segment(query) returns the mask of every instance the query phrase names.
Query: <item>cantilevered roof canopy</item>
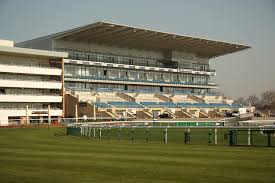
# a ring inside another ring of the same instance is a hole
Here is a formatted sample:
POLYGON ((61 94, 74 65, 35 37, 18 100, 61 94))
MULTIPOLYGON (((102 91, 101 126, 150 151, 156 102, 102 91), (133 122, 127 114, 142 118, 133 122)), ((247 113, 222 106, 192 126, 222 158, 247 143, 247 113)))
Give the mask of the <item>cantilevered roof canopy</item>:
POLYGON ((87 41, 93 43, 112 45, 123 47, 154 50, 161 51, 166 51, 173 50, 182 51, 195 54, 200 57, 212 58, 240 51, 251 47, 245 45, 235 44, 192 37, 156 31, 116 24, 103 22, 96 22, 98 23, 91 24, 84 26, 59 33, 54 35, 54 39, 61 39, 71 41, 87 41))

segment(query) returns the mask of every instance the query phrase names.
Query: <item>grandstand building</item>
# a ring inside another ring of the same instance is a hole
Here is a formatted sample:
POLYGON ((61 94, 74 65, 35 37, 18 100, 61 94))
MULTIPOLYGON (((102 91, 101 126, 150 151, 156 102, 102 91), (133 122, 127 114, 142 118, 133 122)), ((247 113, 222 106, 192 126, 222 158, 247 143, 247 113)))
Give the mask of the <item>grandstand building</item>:
POLYGON ((62 70, 63 66, 63 58, 68 56, 66 53, 57 52, 14 47, 12 41, 0 40, 0 126, 8 125, 8 121, 18 123, 43 122, 63 116, 63 104, 62 106, 63 98, 63 74, 62 70))
POLYGON ((226 111, 235 109, 241 106, 232 105, 232 101, 214 93, 219 86, 213 82, 213 77, 216 73, 209 65, 210 59, 247 49, 250 47, 242 45, 191 37, 133 27, 104 22, 99 22, 16 44, 21 47, 67 52, 69 57, 64 60, 65 67, 64 78, 66 91, 65 104, 65 117, 110 117, 152 118, 155 114, 178 118, 202 118, 223 117, 226 111))

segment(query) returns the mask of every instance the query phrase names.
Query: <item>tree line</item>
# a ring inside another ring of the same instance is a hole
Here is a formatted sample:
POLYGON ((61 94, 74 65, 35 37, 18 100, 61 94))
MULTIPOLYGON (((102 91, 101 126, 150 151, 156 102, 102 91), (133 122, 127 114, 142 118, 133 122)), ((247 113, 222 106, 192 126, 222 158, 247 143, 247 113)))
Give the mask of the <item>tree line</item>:
POLYGON ((269 90, 262 93, 258 96, 254 94, 247 97, 241 97, 235 100, 235 103, 238 103, 247 106, 251 106, 256 107, 257 110, 259 110, 270 113, 270 111, 273 112, 275 112, 275 91, 273 90, 269 90))

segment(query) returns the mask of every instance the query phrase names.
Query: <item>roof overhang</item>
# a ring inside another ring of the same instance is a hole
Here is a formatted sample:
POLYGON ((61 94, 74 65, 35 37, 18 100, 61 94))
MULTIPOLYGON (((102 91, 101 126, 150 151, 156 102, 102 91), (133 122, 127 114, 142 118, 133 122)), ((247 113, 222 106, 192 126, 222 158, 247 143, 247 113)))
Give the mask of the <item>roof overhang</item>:
POLYGON ((213 58, 224 55, 236 52, 250 48, 249 46, 205 39, 173 34, 172 33, 162 32, 139 28, 116 24, 104 22, 96 22, 98 23, 91 24, 55 34, 53 38, 56 39, 70 41, 87 42, 92 43, 103 44, 113 46, 141 49, 161 51, 169 51, 173 50, 186 52, 188 53, 192 53, 199 57, 206 58, 213 58))
POLYGON ((2 53, 10 55, 19 55, 23 56, 40 57, 57 58, 64 58, 68 57, 68 53, 62 52, 50 51, 34 49, 24 48, 14 47, 0 46, 0 53, 2 53))

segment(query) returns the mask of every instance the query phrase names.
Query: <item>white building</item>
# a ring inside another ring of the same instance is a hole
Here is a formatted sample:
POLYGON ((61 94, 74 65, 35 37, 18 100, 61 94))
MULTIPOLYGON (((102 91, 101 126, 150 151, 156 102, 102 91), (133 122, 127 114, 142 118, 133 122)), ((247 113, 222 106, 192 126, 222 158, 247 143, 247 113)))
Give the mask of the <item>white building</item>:
POLYGON ((68 56, 66 53, 23 48, 14 47, 13 41, 0 40, 0 126, 7 125, 9 121, 13 121, 16 123, 27 123, 47 121, 49 119, 53 120, 63 116, 64 74, 63 76, 64 63, 63 58, 68 56))

